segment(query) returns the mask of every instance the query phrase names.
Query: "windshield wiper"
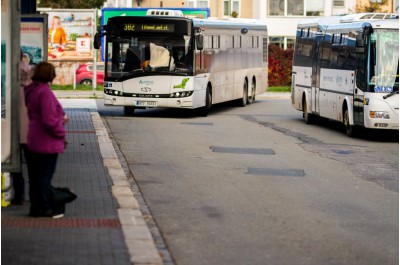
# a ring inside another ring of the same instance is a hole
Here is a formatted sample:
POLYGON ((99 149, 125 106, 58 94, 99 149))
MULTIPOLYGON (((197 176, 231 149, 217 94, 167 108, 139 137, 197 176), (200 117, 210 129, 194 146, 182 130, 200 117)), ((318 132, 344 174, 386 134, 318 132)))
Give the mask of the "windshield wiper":
POLYGON ((387 95, 383 96, 383 99, 386 99, 396 94, 399 94, 399 90, 395 90, 397 91, 394 91, 387 95))

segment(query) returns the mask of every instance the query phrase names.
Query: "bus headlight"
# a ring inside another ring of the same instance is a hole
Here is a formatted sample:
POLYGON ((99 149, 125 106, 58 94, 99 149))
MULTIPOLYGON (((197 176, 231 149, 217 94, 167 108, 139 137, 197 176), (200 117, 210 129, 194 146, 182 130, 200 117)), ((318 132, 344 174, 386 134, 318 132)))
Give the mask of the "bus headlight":
POLYGON ((370 111, 369 116, 371 118, 388 119, 390 119, 390 116, 388 112, 384 111, 370 111))
POLYGON ((179 98, 188 97, 192 95, 193 93, 193 91, 184 91, 182 92, 176 92, 169 95, 172 98, 179 98))

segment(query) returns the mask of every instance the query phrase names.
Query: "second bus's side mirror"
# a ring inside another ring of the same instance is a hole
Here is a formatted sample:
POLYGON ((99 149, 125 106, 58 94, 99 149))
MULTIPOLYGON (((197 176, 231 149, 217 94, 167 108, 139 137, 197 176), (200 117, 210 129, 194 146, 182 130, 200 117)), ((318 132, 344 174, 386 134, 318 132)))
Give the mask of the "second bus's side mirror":
POLYGON ((94 37, 94 41, 93 43, 94 49, 99 49, 101 45, 101 42, 99 33, 95 33, 94 37))
POLYGON ((203 46, 204 38, 202 34, 200 34, 196 36, 196 41, 197 49, 199 50, 203 50, 203 46))

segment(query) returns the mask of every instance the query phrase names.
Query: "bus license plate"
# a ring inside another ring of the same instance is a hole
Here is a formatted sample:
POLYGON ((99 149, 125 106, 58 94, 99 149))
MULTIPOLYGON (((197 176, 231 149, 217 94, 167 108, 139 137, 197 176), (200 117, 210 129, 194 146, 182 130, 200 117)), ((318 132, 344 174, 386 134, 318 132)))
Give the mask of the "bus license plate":
POLYGON ((136 106, 145 107, 157 107, 157 102, 155 101, 137 101, 136 104, 136 106))

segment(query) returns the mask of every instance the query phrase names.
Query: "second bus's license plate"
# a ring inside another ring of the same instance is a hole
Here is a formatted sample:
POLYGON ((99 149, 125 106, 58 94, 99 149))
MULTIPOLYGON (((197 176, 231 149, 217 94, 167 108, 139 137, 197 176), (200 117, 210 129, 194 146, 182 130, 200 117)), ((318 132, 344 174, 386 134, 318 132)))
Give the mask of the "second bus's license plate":
POLYGON ((147 107, 157 107, 157 102, 155 101, 137 101, 136 104, 136 106, 147 107))

